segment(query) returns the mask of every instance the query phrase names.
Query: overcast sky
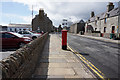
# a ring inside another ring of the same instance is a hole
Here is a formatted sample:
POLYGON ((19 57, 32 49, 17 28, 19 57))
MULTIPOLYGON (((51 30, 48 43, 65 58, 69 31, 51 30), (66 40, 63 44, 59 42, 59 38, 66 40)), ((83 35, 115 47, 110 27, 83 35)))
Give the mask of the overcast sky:
POLYGON ((54 0, 6 0, 8 1, 4 1, 0 2, 0 25, 6 25, 10 23, 10 22, 13 23, 24 23, 31 24, 32 16, 32 6, 33 4, 33 8, 34 16, 37 15, 40 8, 43 8, 48 17, 53 21, 53 25, 56 26, 58 26, 62 21, 62 19, 66 19, 70 20, 74 22, 79 21, 81 19, 85 20, 84 21, 88 20, 90 16, 90 12, 93 11, 96 13, 94 14, 98 14, 103 12, 106 11, 108 3, 109 2, 113 2, 116 8, 118 5, 118 0, 103 0, 98 2, 97 0, 92 0, 88 2, 88 0, 83 0, 85 1, 79 0, 60 0, 62 1, 54 0))

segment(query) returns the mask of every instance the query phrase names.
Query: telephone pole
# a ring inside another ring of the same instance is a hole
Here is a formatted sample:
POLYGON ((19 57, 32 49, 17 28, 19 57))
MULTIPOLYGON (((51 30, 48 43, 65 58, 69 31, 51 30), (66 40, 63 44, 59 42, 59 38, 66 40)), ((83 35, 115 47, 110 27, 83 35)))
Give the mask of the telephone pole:
POLYGON ((32 6, 32 20, 33 18, 33 4, 32 6))

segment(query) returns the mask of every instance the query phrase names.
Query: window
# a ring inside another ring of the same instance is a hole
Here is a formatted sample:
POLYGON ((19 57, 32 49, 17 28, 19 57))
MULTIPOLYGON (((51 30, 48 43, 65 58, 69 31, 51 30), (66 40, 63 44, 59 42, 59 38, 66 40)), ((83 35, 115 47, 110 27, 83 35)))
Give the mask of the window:
POLYGON ((106 33, 106 27, 104 27, 104 33, 106 33))
POLYGON ((23 34, 31 34, 29 32, 25 31, 23 31, 23 34))
POLYGON ((108 19, 110 16, 110 14, 107 14, 108 19))
POLYGON ((100 17, 97 17, 97 19, 98 21, 100 17))
POLYGON ((107 20, 108 19, 104 18, 104 22, 106 25, 107 20))
POLYGON ((98 28, 95 28, 95 32, 97 29, 98 28))
POLYGON ((14 35, 6 33, 2 33, 2 38, 9 38, 16 37, 14 35))
POLYGON ((10 30, 11 31, 12 31, 11 27, 10 30))
POLYGON ((17 29, 15 27, 15 32, 17 32, 17 29))
POLYGON ((97 25, 97 20, 95 20, 95 25, 97 25))
POLYGON ((22 31, 17 32, 20 34, 22 34, 22 31))

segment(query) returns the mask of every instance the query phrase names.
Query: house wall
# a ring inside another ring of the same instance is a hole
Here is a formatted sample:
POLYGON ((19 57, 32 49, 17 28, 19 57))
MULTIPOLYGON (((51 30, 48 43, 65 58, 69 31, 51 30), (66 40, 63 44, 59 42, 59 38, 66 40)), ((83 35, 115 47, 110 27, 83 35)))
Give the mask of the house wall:
MULTIPOLYGON (((101 31, 99 32, 104 33, 104 28, 105 26, 106 28, 106 32, 105 33, 111 33, 112 31, 112 26, 115 26, 115 33, 117 33, 118 20, 118 16, 113 17, 107 18, 106 17, 106 22, 105 24, 104 19, 100 20, 97 20, 97 22, 93 21, 95 22, 92 22, 88 23, 88 25, 90 25, 94 28, 94 32, 96 27, 96 31, 101 31)), ((85 27, 86 29, 87 25, 86 23, 86 27, 85 27)))
POLYGON ((85 23, 76 23, 70 26, 70 31, 69 32, 77 34, 78 33, 81 31, 85 31, 84 30, 85 23))
POLYGON ((32 21, 32 30, 34 31, 38 30, 38 26, 40 30, 40 31, 49 32, 53 31, 53 26, 52 21, 47 17, 48 16, 44 14, 44 10, 43 12, 40 12, 38 16, 37 14, 34 19, 32 21), (39 15, 42 14, 44 15, 39 15))

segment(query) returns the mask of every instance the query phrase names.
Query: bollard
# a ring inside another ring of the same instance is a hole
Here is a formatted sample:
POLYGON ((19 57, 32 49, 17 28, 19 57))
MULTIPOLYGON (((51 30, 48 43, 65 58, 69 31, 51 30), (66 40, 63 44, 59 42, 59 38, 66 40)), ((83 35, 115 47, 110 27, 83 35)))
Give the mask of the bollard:
POLYGON ((62 30, 62 48, 63 50, 67 50, 67 30, 62 30))

